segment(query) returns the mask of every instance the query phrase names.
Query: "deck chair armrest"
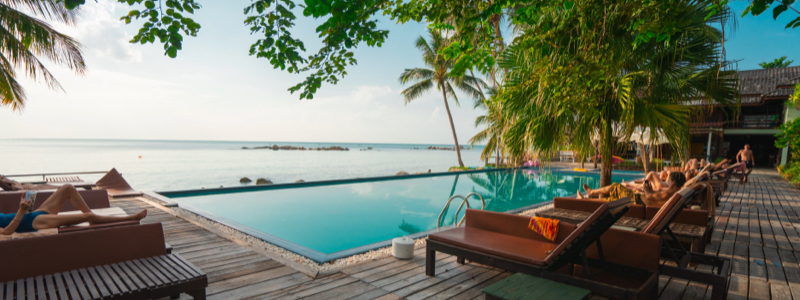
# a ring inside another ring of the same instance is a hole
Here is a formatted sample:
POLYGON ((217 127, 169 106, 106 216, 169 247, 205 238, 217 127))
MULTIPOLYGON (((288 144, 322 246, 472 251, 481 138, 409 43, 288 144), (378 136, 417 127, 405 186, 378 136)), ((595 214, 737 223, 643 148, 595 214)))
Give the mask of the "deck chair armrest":
MULTIPOLYGON (((551 242, 534 231, 528 228, 531 218, 532 217, 487 211, 468 209, 466 213, 466 219, 465 226, 503 234, 545 242, 551 242)), ((559 243, 575 229, 575 225, 564 222, 559 222, 559 228, 558 235, 555 242, 559 243)))

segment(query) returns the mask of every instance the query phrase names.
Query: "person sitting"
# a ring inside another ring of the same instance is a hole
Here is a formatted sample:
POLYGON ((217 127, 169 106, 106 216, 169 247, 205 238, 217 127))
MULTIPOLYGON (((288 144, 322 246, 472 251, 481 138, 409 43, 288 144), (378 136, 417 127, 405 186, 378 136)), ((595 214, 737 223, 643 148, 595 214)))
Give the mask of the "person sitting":
POLYGON ((706 167, 707 163, 706 159, 705 158, 701 158, 698 165, 698 169, 702 169, 702 168, 706 167))
POLYGON ((137 214, 123 217, 113 216, 102 216, 92 213, 90 209, 76 189, 72 185, 66 184, 60 187, 49 197, 35 211, 29 212, 28 211, 32 204, 30 200, 25 200, 25 195, 21 195, 21 200, 17 214, 0 214, 0 232, 5 235, 10 235, 15 232, 31 232, 44 229, 56 228, 66 225, 74 225, 86 222, 94 224, 140 220, 146 217, 147 210, 143 210, 137 214), (67 200, 71 205, 80 210, 83 214, 57 215, 67 200))
POLYGON ((640 192, 635 191, 626 187, 621 184, 617 183, 598 189, 590 189, 587 184, 582 185, 588 197, 584 197, 579 190, 578 199, 598 197, 602 195, 609 195, 609 197, 602 200, 613 201, 628 197, 638 203, 642 203, 647 206, 660 207, 665 203, 676 193, 682 188, 686 181, 685 173, 671 172, 667 182, 667 186, 659 189, 654 188, 655 183, 648 181, 644 182, 640 192))
POLYGON ((627 188, 633 190, 637 190, 641 189, 645 181, 650 181, 654 186, 654 188, 659 189, 666 187, 667 185, 666 180, 667 182, 670 172, 666 170, 658 174, 653 171, 649 172, 643 181, 625 182, 624 180, 620 183, 627 188))

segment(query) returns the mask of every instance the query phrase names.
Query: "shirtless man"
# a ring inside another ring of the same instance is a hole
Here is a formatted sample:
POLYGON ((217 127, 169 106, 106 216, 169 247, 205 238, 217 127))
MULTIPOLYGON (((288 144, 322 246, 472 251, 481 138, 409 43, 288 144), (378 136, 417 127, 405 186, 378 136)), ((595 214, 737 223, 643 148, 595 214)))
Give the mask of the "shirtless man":
POLYGON ((747 178, 752 171, 754 164, 754 157, 753 153, 750 149, 749 144, 745 144, 743 149, 738 152, 736 156, 737 162, 745 164, 747 170, 745 175, 742 182, 746 182, 747 178))

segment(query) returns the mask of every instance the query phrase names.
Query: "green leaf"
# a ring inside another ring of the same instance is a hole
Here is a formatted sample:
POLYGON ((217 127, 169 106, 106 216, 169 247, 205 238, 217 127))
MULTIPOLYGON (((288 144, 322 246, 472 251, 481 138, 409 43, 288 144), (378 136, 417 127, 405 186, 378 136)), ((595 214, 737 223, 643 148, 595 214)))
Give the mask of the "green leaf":
POLYGON ((155 3, 152 1, 145 1, 145 7, 149 9, 153 9, 155 7, 155 3))
POLYGON ((776 6, 773 10, 773 19, 777 21, 777 17, 783 12, 789 9, 787 5, 778 5, 780 6, 776 6))
POLYGON ((70 10, 71 10, 81 5, 85 4, 85 0, 65 0, 64 3, 65 7, 70 10))
POLYGON ((754 1, 752 5, 751 4, 752 7, 751 12, 753 16, 757 16, 764 12, 769 6, 763 1, 754 1))

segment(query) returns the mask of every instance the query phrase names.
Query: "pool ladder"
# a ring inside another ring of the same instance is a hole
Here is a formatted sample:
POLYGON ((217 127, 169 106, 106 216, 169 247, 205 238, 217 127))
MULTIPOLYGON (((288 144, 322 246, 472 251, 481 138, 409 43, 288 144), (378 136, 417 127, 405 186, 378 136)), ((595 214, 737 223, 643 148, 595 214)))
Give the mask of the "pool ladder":
POLYGON ((468 200, 470 196, 476 196, 480 199, 482 203, 481 210, 485 210, 485 201, 483 197, 479 194, 475 192, 471 192, 465 196, 457 195, 451 196, 444 206, 438 218, 437 225, 438 230, 441 226, 442 219, 447 209, 451 203, 453 199, 461 197, 462 201, 459 207, 454 216, 454 224, 456 228, 462 225, 466 217, 466 216, 462 217, 460 221, 458 221, 458 216, 465 203, 468 209, 471 208, 468 200))

